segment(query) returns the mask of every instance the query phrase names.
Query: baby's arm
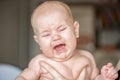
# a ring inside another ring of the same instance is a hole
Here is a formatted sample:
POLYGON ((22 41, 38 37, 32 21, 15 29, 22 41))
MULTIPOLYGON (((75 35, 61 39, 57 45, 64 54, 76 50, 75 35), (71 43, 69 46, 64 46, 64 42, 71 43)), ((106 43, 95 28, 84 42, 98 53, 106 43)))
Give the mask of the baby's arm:
POLYGON ((29 64, 28 68, 24 69, 20 75, 15 79, 17 80, 38 80, 38 79, 40 75, 40 64, 38 60, 38 58, 35 58, 31 60, 29 64))
POLYGON ((92 55, 88 52, 84 52, 86 51, 82 52, 84 56, 85 54, 86 58, 87 56, 90 62, 90 71, 87 72, 90 72, 90 76, 91 74, 90 79, 93 80, 115 80, 116 79, 118 75, 116 70, 111 63, 106 64, 108 65, 103 66, 101 70, 101 74, 99 74, 99 72, 96 66, 95 60, 94 59, 92 55))
POLYGON ((115 80, 118 76, 117 70, 113 67, 112 63, 108 63, 108 64, 102 67, 101 71, 101 75, 102 75, 104 80, 115 80))
POLYGON ((33 71, 28 68, 24 69, 24 71, 15 79, 18 80, 34 80, 35 79, 34 76, 33 71))

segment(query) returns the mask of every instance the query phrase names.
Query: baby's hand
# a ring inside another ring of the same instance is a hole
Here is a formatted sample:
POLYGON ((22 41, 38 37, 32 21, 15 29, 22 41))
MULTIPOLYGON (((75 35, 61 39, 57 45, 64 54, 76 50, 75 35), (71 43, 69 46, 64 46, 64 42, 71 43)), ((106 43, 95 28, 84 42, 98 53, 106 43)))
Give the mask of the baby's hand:
POLYGON ((103 66, 101 70, 101 73, 104 79, 105 80, 115 80, 118 76, 117 70, 113 67, 112 63, 108 63, 108 64, 103 66))

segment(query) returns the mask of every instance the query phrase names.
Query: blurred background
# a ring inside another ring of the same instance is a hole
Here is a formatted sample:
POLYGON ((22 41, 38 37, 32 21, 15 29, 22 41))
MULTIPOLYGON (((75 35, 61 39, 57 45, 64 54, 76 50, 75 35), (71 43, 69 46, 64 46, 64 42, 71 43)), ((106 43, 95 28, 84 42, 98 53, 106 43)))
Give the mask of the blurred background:
MULTIPOLYGON (((77 48, 87 50, 91 52, 95 58, 98 68, 102 68, 100 67, 108 62, 112 62, 115 67, 117 63, 120 58, 120 4, 120 0, 60 0, 58 1, 62 1, 66 3, 70 6, 73 13, 75 20, 79 21, 80 25, 80 36, 78 39, 78 44, 77 48)), ((0 63, 7 63, 12 64, 21 68, 22 69, 26 67, 27 67, 29 61, 35 56, 39 53, 41 53, 40 49, 39 51, 39 46, 34 42, 33 37, 33 32, 31 26, 30 19, 32 12, 36 6, 47 0, 0 0, 0 63)))

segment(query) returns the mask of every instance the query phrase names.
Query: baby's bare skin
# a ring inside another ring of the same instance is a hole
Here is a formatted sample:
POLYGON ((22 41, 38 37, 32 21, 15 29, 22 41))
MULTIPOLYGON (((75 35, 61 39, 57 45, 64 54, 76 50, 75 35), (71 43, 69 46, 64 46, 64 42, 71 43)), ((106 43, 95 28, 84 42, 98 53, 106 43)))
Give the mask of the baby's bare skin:
MULTIPOLYGON (((100 77, 103 75, 99 75, 99 72, 97 68, 96 67, 94 60, 92 56, 89 52, 83 51, 75 51, 77 52, 75 56, 69 60, 64 62, 58 62, 45 57, 45 56, 41 54, 42 55, 39 55, 32 59, 30 63, 28 68, 24 71, 23 72, 20 76, 24 77, 26 79, 19 79, 22 80, 45 80, 41 78, 47 78, 47 80, 54 80, 54 79, 50 74, 50 73, 43 68, 42 67, 42 63, 44 66, 43 62, 47 63, 48 64, 53 66, 51 67, 58 71, 60 75, 61 74, 64 78, 65 76, 65 80, 116 80, 114 79, 103 79, 103 77, 100 77)), ((17 80, 19 80, 18 78, 17 80)))
MULTIPOLYGON (((30 73, 29 70, 28 73, 27 72, 27 70, 21 74, 21 76, 25 76, 26 74, 26 72, 28 76, 29 75, 26 79, 28 80, 32 79, 33 80, 38 80, 37 77, 40 78, 37 76, 42 76, 46 77, 44 76, 48 77, 48 74, 45 73, 47 72, 43 69, 41 69, 40 63, 45 62, 49 64, 50 65, 52 65, 52 67, 65 77, 68 80, 87 80, 91 77, 86 75, 87 74, 89 74, 90 75, 92 71, 93 73, 92 72, 93 75, 91 76, 95 76, 95 74, 97 75, 96 72, 98 73, 97 68, 96 69, 95 65, 91 65, 89 64, 93 64, 95 63, 91 61, 93 60, 90 61, 88 57, 88 56, 92 58, 91 54, 85 51, 75 51, 77 52, 75 56, 69 60, 62 62, 58 62, 45 57, 45 56, 41 54, 42 55, 39 55, 33 59, 32 60, 29 65, 29 68, 26 69, 32 70, 31 71, 30 73), (95 67, 95 71, 92 68, 95 67), (34 75, 32 74, 38 74, 40 75, 34 75), (39 66, 40 67, 35 67, 35 66, 39 66), (33 69, 33 72, 33 73, 32 72, 33 69), (96 73, 94 74, 94 72, 96 73)), ((52 77, 51 75, 50 78, 52 77)), ((92 80, 92 78, 90 79, 92 80)), ((54 80, 53 78, 52 80, 54 80)))
POLYGON ((32 16, 31 21, 33 28, 35 35, 34 33, 34 38, 40 47, 41 51, 42 49, 43 54, 40 54, 31 60, 28 67, 18 76, 16 80, 116 80, 114 79, 118 77, 117 72, 114 67, 110 64, 104 65, 105 66, 101 69, 101 73, 103 74, 100 74, 96 66, 95 61, 93 57, 90 52, 80 50, 76 50, 77 41, 76 40, 79 36, 79 24, 78 22, 73 20, 72 14, 69 7, 65 4, 61 2, 57 1, 47 1, 36 8, 32 16))

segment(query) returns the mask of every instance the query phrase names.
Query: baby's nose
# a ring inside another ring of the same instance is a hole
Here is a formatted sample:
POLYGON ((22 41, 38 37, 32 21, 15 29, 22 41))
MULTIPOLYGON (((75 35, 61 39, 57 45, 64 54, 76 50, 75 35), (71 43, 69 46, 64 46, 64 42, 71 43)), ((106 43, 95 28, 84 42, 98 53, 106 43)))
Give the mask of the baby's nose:
POLYGON ((58 34, 54 34, 52 38, 54 42, 55 41, 62 39, 60 38, 62 37, 58 34))

